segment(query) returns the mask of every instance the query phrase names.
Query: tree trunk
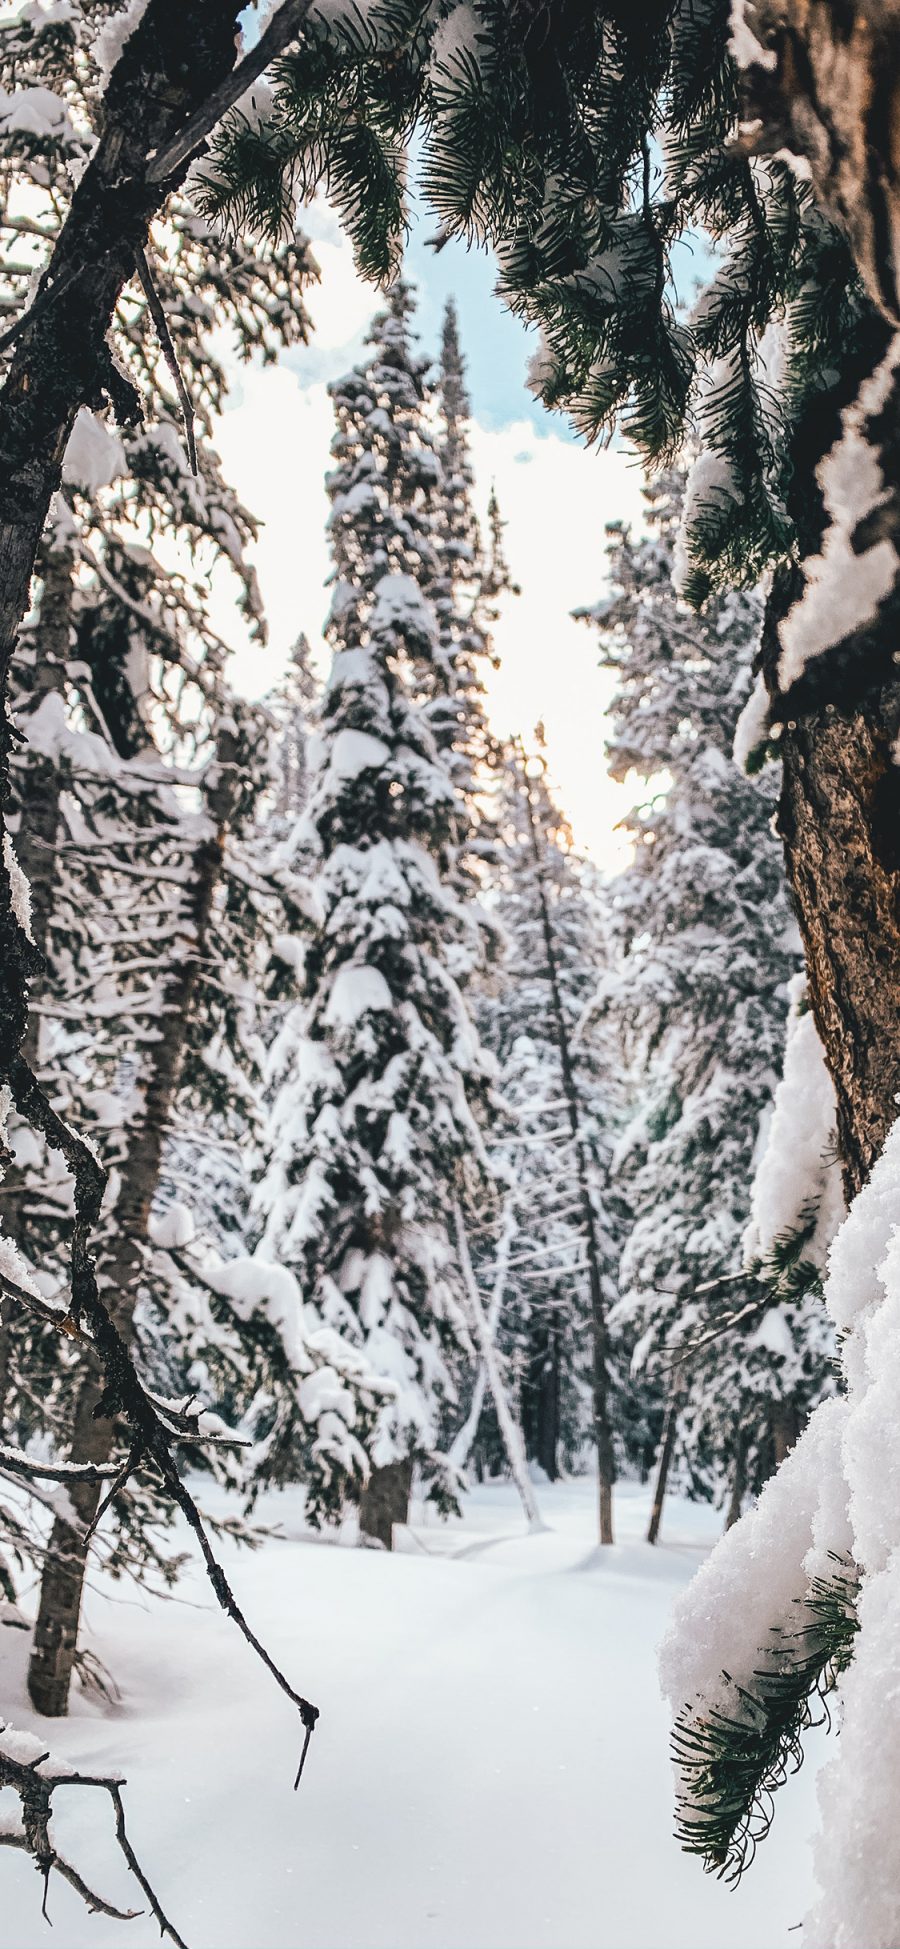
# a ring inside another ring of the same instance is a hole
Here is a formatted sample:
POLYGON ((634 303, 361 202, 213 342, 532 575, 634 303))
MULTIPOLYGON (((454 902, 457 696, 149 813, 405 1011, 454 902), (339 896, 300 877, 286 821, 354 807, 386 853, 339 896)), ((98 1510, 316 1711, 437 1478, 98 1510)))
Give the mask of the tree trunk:
MULTIPOLYGON (((139 417, 139 396, 115 365, 106 339, 121 290, 134 273, 135 249, 146 242, 150 221, 183 177, 188 157, 162 181, 150 181, 148 164, 234 69, 238 9, 233 0, 195 0, 188 12, 181 0, 151 0, 124 47, 105 92, 98 145, 77 187, 46 271, 20 324, 0 400, 0 1086, 15 1078, 20 1096, 27 1095, 28 1066, 18 1067, 27 1023, 28 983, 40 973, 40 959, 17 915, 15 890, 4 848, 11 754, 16 741, 8 710, 8 677, 19 625, 28 605, 32 573, 53 492, 58 488, 65 448, 78 408, 112 398, 122 419, 139 417)), ((100 1195, 85 1177, 79 1191, 85 1215, 100 1195)), ((79 1269, 87 1247, 79 1243, 77 1253, 79 1269)))
MULTIPOLYGON (((487 1318, 487 1329, 492 1343, 496 1341, 500 1319, 514 1229, 511 1195, 505 1205, 497 1249, 492 1292, 487 1318)), ((471 1405, 465 1422, 456 1435, 450 1450, 450 1459, 454 1467, 460 1470, 464 1469, 477 1437, 487 1383, 487 1372, 484 1361, 480 1358, 476 1374, 471 1405)))
POLYGON ((407 1524, 412 1483, 412 1458, 406 1458, 372 1470, 360 1500, 359 1521, 360 1533, 390 1551, 393 1547, 393 1526, 407 1524))
POLYGON ((743 1428, 738 1431, 735 1446, 731 1493, 725 1523, 726 1532, 737 1523, 740 1518, 747 1485, 747 1462, 749 1447, 749 1433, 743 1428))
POLYGON ((772 1403, 770 1411, 770 1419, 775 1467, 779 1468, 797 1440, 798 1428, 796 1407, 792 1400, 780 1400, 772 1403))
POLYGON ((676 1441, 678 1417, 684 1390, 681 1375, 676 1375, 671 1388, 666 1414, 659 1456, 653 1501, 646 1541, 653 1546, 658 1539, 669 1474, 676 1441))
MULTIPOLYGON (((19 824, 14 843, 17 861, 29 884, 32 937, 39 956, 46 963, 50 919, 54 902, 60 805, 60 772, 56 762, 27 750, 17 761, 19 824)), ((50 692, 63 690, 71 634, 73 557, 70 547, 45 545, 39 565, 43 586, 38 624, 34 633, 35 675, 24 716, 27 735, 27 718, 50 692)), ((3 1231, 29 1254, 22 1174, 13 1164, 4 1176, 2 1204, 3 1231)), ((13 1301, 0 1296, 0 1422, 2 1426, 10 1379, 11 1337, 17 1310, 13 1301)), ((40 1019, 33 1009, 34 998, 43 991, 42 974, 35 971, 29 994, 30 1007, 20 1052, 31 1069, 37 1067, 40 1019)))
POLYGON ((551 1482, 556 1481, 559 1475, 560 1412, 560 1379, 558 1335, 554 1327, 546 1330, 531 1355, 527 1377, 527 1396, 530 1406, 529 1418, 530 1438, 528 1449, 530 1457, 536 1461, 551 1482))
MULTIPOLYGON (((164 1149, 182 1067, 215 892, 221 875, 227 820, 231 810, 234 776, 232 733, 224 731, 217 741, 214 785, 206 802, 214 826, 195 852, 183 955, 172 969, 164 991, 165 1033, 151 1045, 143 1115, 134 1127, 122 1172, 111 1248, 104 1254, 101 1271, 110 1296, 110 1313, 120 1334, 128 1342, 137 1301, 151 1205, 158 1185, 164 1149)), ((87 1561, 80 1535, 59 1518, 54 1524, 43 1579, 28 1678, 28 1692, 37 1711, 56 1718, 67 1711, 87 1561)), ((77 1390, 70 1457, 73 1462, 103 1464, 110 1460, 116 1437, 115 1422, 99 1410, 105 1387, 98 1362, 87 1355, 77 1390)), ((73 1485, 69 1495, 83 1524, 90 1525, 100 1501, 100 1488, 90 1483, 73 1485)))
POLYGON ((612 1500, 615 1477, 615 1461, 609 1410, 608 1337, 597 1222, 591 1193, 587 1151, 581 1132, 581 1108, 561 990, 555 940, 532 797, 523 757, 522 772, 541 919, 563 1088, 576 1168, 576 1177, 587 1251, 592 1327, 593 1357, 593 1421, 598 1470, 598 1516, 600 1545, 610 1545, 614 1542, 612 1500))
MULTIPOLYGON (((814 657, 785 694, 778 689, 779 625, 804 588, 803 562, 819 552, 827 517, 815 485, 817 465, 841 434, 840 414, 890 343, 890 331, 862 317, 848 358, 830 393, 815 395, 794 440, 789 505, 799 527, 802 566, 777 573, 767 609, 762 662, 775 721, 780 725, 784 775, 778 823, 807 957, 810 1001, 837 1095, 838 1144, 848 1200, 863 1186, 897 1116, 900 1073, 900 775, 894 755, 900 724, 900 688, 896 658, 900 612, 896 575, 893 592, 847 638, 814 657)), ((759 153, 789 149, 807 159, 817 199, 843 230, 872 302, 893 329, 900 317, 900 5, 890 0, 754 0, 753 30, 768 51, 766 65, 755 65, 743 76, 743 120, 759 153)), ((885 541, 900 551, 900 391, 895 371, 892 390, 867 427, 885 489, 848 537, 857 556, 885 541)))
POLYGON ((473 1270, 462 1208, 457 1198, 454 1205, 454 1217, 459 1255, 470 1316, 476 1340, 487 1375, 510 1468, 530 1529, 543 1528, 527 1467, 525 1449, 521 1431, 513 1416, 500 1368, 496 1345, 485 1315, 480 1294, 473 1270))
MULTIPOLYGON (((900 601, 892 596, 875 621, 836 649, 812 660, 804 678, 783 695, 776 690, 780 623, 804 587, 800 571, 776 575, 764 632, 764 666, 774 717, 782 723, 783 779, 777 820, 806 954, 810 1003, 836 1091, 838 1144, 848 1202, 866 1180, 898 1113, 900 1085, 900 772, 893 753, 900 728, 900 686, 894 655, 900 624, 900 601)), ((895 392, 892 408, 898 419, 895 478, 900 482, 900 410, 895 392)), ((900 543, 900 506, 895 531, 900 543)))

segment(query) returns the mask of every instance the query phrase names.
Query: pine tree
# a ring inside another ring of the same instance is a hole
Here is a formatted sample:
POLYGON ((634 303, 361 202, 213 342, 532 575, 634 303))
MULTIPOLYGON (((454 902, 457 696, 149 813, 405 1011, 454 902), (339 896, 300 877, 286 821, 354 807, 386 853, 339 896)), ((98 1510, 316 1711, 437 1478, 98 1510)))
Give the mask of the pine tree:
POLYGON ((276 63, 273 111, 259 124, 235 114, 220 127, 203 191, 207 208, 278 231, 295 196, 329 181, 366 272, 386 276, 396 261, 406 215, 406 157, 414 129, 421 133, 424 189, 441 220, 440 237, 474 237, 496 249, 505 299, 543 334, 532 380, 547 404, 563 406, 590 437, 621 427, 653 466, 671 461, 695 424, 704 444, 687 503, 684 587, 693 602, 733 584, 750 589, 774 567, 763 658, 765 685, 785 767, 781 819, 793 892, 809 962, 811 1002, 835 1084, 845 1191, 859 1189, 895 1116, 898 990, 879 971, 900 953, 896 866, 887 898, 876 804, 891 791, 890 729, 897 717, 895 642, 900 553, 893 510, 899 463, 894 428, 896 276, 889 249, 894 193, 873 193, 881 169, 893 181, 886 132, 866 115, 852 77, 890 71, 897 31, 892 17, 859 6, 860 42, 792 6, 696 9, 670 0, 636 25, 615 8, 486 0, 433 13, 393 0, 366 12, 312 15, 303 46, 276 63), (700 230, 715 242, 714 269, 689 320, 679 309, 676 249, 700 230), (821 888, 827 886, 831 925, 821 927, 821 888), (850 475, 869 484, 849 499, 843 485, 850 475))
POLYGON ((670 582, 684 491, 683 476, 669 473, 646 491, 648 536, 635 540, 619 527, 610 532, 611 593, 593 613, 605 664, 616 673, 609 758, 612 776, 644 782, 649 795, 628 818, 636 851, 618 895, 624 939, 621 963, 601 987, 599 1004, 616 1025, 628 1083, 628 1115, 617 1145, 616 1178, 630 1215, 620 1270, 620 1315, 631 1319, 639 1363, 674 1372, 674 1401, 666 1423, 665 1462, 680 1454, 690 1480, 710 1490, 736 1468, 750 1486, 760 1486, 788 1426, 799 1427, 828 1384, 828 1347, 816 1298, 761 1289, 743 1259, 759 1130, 769 1112, 779 1068, 789 980, 796 966, 797 945, 771 821, 774 783, 768 770, 749 778, 732 760, 731 745, 739 712, 749 690, 761 608, 751 596, 723 597, 698 620, 675 595, 670 582))
POLYGON ((335 584, 327 633, 334 659, 320 709, 319 757, 301 833, 316 919, 306 949, 304 999, 288 1019, 273 1050, 278 1084, 271 1114, 268 1169, 256 1199, 266 1250, 295 1270, 310 1307, 325 1329, 347 1333, 382 1380, 386 1395, 363 1491, 364 1466, 351 1488, 360 1497, 362 1530, 390 1547, 393 1522, 405 1520, 413 1463, 442 1503, 452 1495, 453 1476, 439 1447, 440 1403, 453 1391, 447 1359, 469 1342, 449 1226, 449 1206, 466 1170, 479 1169, 480 1143, 466 1092, 482 1085, 482 1059, 455 977, 469 966, 470 922, 445 874, 458 803, 428 723, 423 696, 440 650, 435 610, 426 591, 434 586, 433 512, 437 465, 424 413, 423 364, 410 342, 411 299, 401 284, 373 323, 365 362, 332 387, 337 425, 329 482, 335 584))
POLYGON ((612 1487, 616 1468, 617 1376, 608 1331, 612 1256, 604 1196, 608 1150, 600 1083, 590 1041, 579 1036, 580 1020, 598 975, 597 909, 591 898, 586 871, 572 848, 571 834, 550 793, 542 753, 528 760, 520 746, 512 746, 504 763, 494 875, 498 914, 507 939, 507 953, 478 1008, 484 1040, 498 1064, 498 1092, 505 1119, 494 1135, 496 1172, 509 1187, 497 1237, 481 1255, 484 1284, 495 1287, 495 1311, 501 1346, 516 1375, 528 1455, 554 1480, 563 1462, 577 1466, 587 1444, 597 1449, 601 1542, 612 1541, 612 1487))

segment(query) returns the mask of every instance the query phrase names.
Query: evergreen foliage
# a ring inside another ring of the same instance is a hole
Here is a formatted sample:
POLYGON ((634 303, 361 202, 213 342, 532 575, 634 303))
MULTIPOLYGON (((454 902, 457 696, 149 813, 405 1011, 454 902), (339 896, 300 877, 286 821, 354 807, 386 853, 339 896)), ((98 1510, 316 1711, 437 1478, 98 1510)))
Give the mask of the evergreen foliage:
POLYGON ((334 583, 327 633, 334 656, 319 715, 319 756, 298 838, 297 865, 310 875, 303 994, 275 1040, 267 1171, 255 1199, 262 1246, 295 1272, 322 1332, 339 1331, 358 1347, 384 1398, 377 1431, 368 1451, 357 1441, 342 1493, 359 1494, 368 1470, 415 1459, 440 1501, 453 1495, 453 1477, 438 1442, 441 1405, 454 1393, 449 1363, 469 1345, 449 1228, 451 1198, 467 1173, 483 1169, 481 1144, 470 1101, 485 1085, 485 1064, 459 988, 477 958, 477 933, 447 874, 461 809, 424 708, 442 650, 431 592, 435 585, 434 522, 439 466, 424 409, 424 365, 410 341, 411 296, 401 284, 373 325, 364 362, 332 387, 337 425, 329 482, 334 583))
POLYGON ((632 20, 615 5, 583 7, 570 0, 478 0, 433 8, 419 0, 314 10, 300 47, 273 65, 271 102, 240 104, 218 133, 202 180, 206 214, 280 235, 291 225, 294 204, 324 185, 342 213, 364 275, 385 280, 396 270, 406 218, 407 155, 415 131, 422 141, 424 191, 441 220, 442 234, 487 243, 497 252, 505 301, 543 333, 533 381, 546 403, 564 407, 588 438, 608 433, 617 422, 653 464, 672 459, 692 421, 701 427, 705 451, 687 520, 691 565, 685 586, 694 602, 729 581, 753 588, 765 567, 817 534, 818 506, 814 483, 793 473, 794 440, 808 413, 847 399, 880 352, 885 330, 861 292, 848 247, 785 159, 751 157, 739 136, 737 71, 730 51, 728 0, 659 0, 632 20), (715 264, 689 322, 678 304, 682 266, 699 232, 714 240, 715 264))
MULTIPOLYGON (((699 620, 674 593, 671 578, 683 507, 684 476, 670 472, 647 489, 648 534, 637 540, 618 527, 611 530, 612 593, 590 615, 600 634, 603 663, 616 673, 609 758, 613 776, 643 782, 647 795, 627 819, 636 853, 616 892, 624 955, 598 988, 597 1011, 617 1030, 626 1085, 626 1112, 615 1150, 614 1179, 625 1209, 617 1321, 634 1337, 636 1361, 650 1381, 681 1363, 680 1463, 699 1488, 715 1489, 740 1456, 750 1484, 758 1487, 772 1466, 773 1425, 784 1410, 795 1429, 830 1385, 830 1343, 817 1293, 802 1275, 747 1269, 743 1254, 759 1135, 776 1087, 791 974, 799 952, 777 845, 770 830, 775 790, 769 772, 750 779, 731 759, 733 731, 750 686, 760 618, 757 598, 737 594, 712 602, 699 620)), ((802 1260, 803 1240, 782 1252, 802 1260)))
POLYGON ((707 1869, 735 1885, 770 1830, 774 1813, 773 1794, 803 1762, 802 1735, 813 1727, 831 1724, 827 1700, 852 1658, 858 1626, 856 1607, 858 1576, 854 1565, 834 1556, 831 1575, 814 1579, 806 1595, 797 1601, 797 1622, 795 1631, 774 1631, 750 1686, 737 1684, 725 1675, 733 1710, 713 1709, 700 1713, 689 1707, 680 1714, 673 1729, 672 1752, 681 1777, 675 1834, 686 1851, 701 1856, 707 1869))
MULTIPOLYGON (((519 745, 507 749, 501 777, 491 889, 506 942, 506 954, 479 998, 477 1015, 484 1043, 495 1059, 502 1121, 494 1127, 491 1155, 496 1177, 509 1188, 498 1235, 490 1226, 476 1254, 484 1286, 492 1290, 499 1266, 503 1274, 497 1305, 499 1342, 515 1382, 527 1452, 551 1480, 582 1463, 593 1442, 592 1382, 594 1347, 587 1239, 546 948, 541 893, 547 898, 558 984, 578 1092, 579 1134, 587 1165, 596 1234, 603 1250, 603 1297, 609 1307, 615 1299, 615 1250, 610 1236, 606 1189, 609 1158, 608 1079, 601 1069, 596 1035, 579 1033, 604 950, 601 935, 602 909, 589 869, 574 850, 571 832, 551 793, 542 752, 528 760, 519 745)), ((619 1461, 630 1450, 620 1374, 610 1407, 619 1461)), ((488 1416, 479 1447, 489 1465, 499 1456, 488 1416)))

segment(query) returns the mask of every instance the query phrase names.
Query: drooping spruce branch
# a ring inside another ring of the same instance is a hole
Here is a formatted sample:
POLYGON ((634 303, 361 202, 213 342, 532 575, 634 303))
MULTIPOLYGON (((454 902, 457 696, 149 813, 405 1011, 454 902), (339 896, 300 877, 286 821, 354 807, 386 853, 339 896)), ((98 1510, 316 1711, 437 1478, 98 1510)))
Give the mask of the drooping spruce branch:
POLYGON ((775 1630, 750 1683, 741 1685, 724 1672, 732 1709, 685 1706, 675 1723, 671 1749, 681 1779, 676 1805, 676 1837, 685 1851, 701 1856, 706 1869, 734 1886, 752 1862, 760 1842, 768 1835, 774 1815, 774 1793, 803 1761, 802 1735, 812 1727, 831 1723, 827 1699, 852 1657, 857 1629, 857 1571, 852 1562, 834 1555, 831 1575, 814 1579, 805 1597, 797 1600, 798 1626, 793 1632, 775 1630))

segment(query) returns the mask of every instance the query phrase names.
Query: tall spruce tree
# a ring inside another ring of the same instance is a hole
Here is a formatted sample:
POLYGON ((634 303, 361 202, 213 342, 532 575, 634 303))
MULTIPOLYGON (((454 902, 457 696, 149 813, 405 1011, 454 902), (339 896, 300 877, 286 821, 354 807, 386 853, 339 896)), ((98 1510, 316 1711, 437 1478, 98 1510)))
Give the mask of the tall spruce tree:
POLYGON ((612 1493, 616 1470, 617 1371, 608 1328, 614 1258, 604 1202, 609 1139, 600 1079, 591 1040, 579 1036, 581 1018, 596 983, 599 957, 598 914, 585 867, 574 852, 569 829, 550 792, 541 746, 530 760, 518 743, 508 748, 502 774, 492 883, 508 949, 478 1006, 484 1041, 497 1061, 502 1121, 493 1134, 496 1175, 508 1187, 498 1236, 481 1255, 482 1278, 493 1290, 498 1339, 515 1375, 528 1456, 551 1478, 580 1461, 586 1446, 594 1448, 598 1464, 600 1541, 612 1542, 612 1493))
POLYGON ((615 1176, 630 1217, 620 1265, 620 1316, 628 1316, 638 1341, 637 1360, 674 1377, 662 1459, 667 1465, 678 1456, 695 1484, 717 1489, 730 1474, 757 1488, 828 1384, 828 1347, 817 1300, 759 1285, 743 1259, 755 1158, 780 1068, 790 978, 799 952, 778 847, 770 831, 775 785, 768 770, 750 777, 734 762, 731 748, 739 714, 750 690, 762 610, 753 595, 720 598, 698 620, 671 587, 683 508, 684 476, 669 472, 646 490, 647 535, 637 539, 613 527, 609 546, 612 592, 593 612, 605 665, 616 673, 609 761, 613 777, 643 782, 649 793, 628 818, 636 853, 618 891, 624 955, 600 988, 599 1005, 617 1024, 631 1105, 616 1151, 615 1176))
POLYGON ((308 1304, 322 1322, 358 1342, 387 1395, 371 1451, 369 1479, 357 1483, 363 1532, 390 1547, 393 1525, 405 1519, 414 1463, 440 1502, 452 1495, 452 1474, 439 1445, 440 1407, 452 1390, 448 1359, 469 1341, 449 1225, 451 1201, 467 1170, 481 1170, 481 1144, 466 1093, 483 1085, 484 1065, 457 981, 471 963, 471 923, 448 877, 449 852, 460 809, 423 703, 441 646, 430 590, 434 587, 433 519, 438 466, 424 410, 424 363, 410 342, 410 292, 400 284, 372 326, 365 362, 331 387, 337 422, 329 487, 335 588, 326 632, 335 654, 320 710, 318 763, 299 837, 316 917, 306 946, 304 996, 275 1045, 278 1083, 271 1114, 268 1169, 256 1201, 266 1248, 296 1272, 308 1304))

